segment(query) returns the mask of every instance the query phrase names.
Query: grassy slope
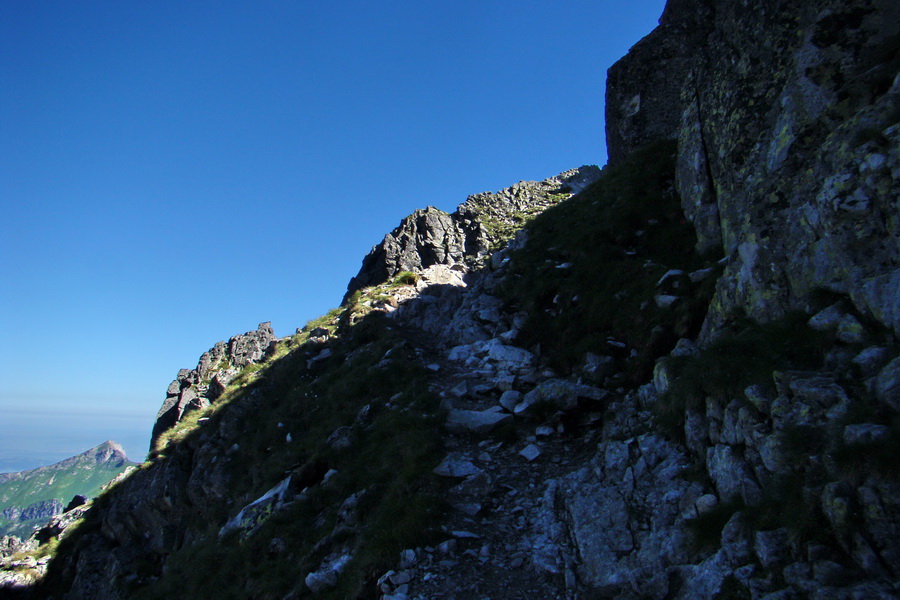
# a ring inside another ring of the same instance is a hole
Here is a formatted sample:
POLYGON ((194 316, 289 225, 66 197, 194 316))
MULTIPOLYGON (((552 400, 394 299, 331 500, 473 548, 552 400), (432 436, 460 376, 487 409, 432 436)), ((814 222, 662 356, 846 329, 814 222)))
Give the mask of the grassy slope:
POLYGON ((678 337, 694 337, 702 321, 715 278, 711 276, 706 284, 692 287, 672 309, 660 309, 652 300, 657 291, 656 284, 669 269, 691 270, 710 265, 694 252, 695 239, 692 227, 684 219, 674 187, 674 143, 660 142, 633 153, 622 166, 604 169, 603 177, 584 192, 542 213, 527 226, 528 242, 511 256, 511 271, 501 292, 510 307, 527 311, 529 317, 518 344, 540 344, 542 354, 550 359, 554 367, 566 373, 583 361, 587 351, 603 355, 622 351, 608 343, 609 339, 622 342, 638 354, 625 360, 633 384, 647 378, 655 358, 671 350, 678 337))
MULTIPOLYGON (((350 303, 307 325, 303 333, 281 342, 275 358, 245 370, 211 409, 203 414, 211 420, 198 428, 194 418, 164 435, 154 455, 154 461, 176 460, 184 445, 199 445, 204 431, 214 431, 231 411, 252 410, 252 419, 241 419, 240 451, 227 457, 234 506, 222 506, 198 541, 179 550, 167 559, 166 576, 146 587, 139 585, 134 591, 135 598, 156 598, 185 595, 195 598, 281 598, 296 587, 304 594, 303 576, 317 569, 328 553, 350 551, 353 556, 337 587, 321 597, 352 598, 392 564, 400 550, 428 539, 430 527, 441 510, 439 480, 430 472, 441 458, 440 431, 442 420, 435 398, 427 391, 427 373, 414 362, 410 348, 398 333, 389 328, 382 313, 359 316, 360 306, 350 303), (327 469, 338 471, 326 487, 312 484, 308 496, 264 520, 258 530, 248 534, 216 535, 222 521, 292 472, 296 478, 327 469), (337 333, 330 344, 331 358, 310 365, 307 361, 319 351, 316 345, 307 345, 308 332, 321 327, 337 333), (342 501, 363 490, 358 524, 335 530, 342 501), (328 437, 340 427, 348 427, 348 448, 329 446, 328 437), (210 589, 209 580, 243 581, 242 590, 231 587, 210 589), (290 550, 271 553, 270 544, 275 537, 285 541, 290 550), (368 416, 361 420, 356 416, 368 405, 368 416), (351 325, 351 313, 359 317, 351 325)), ((365 300, 365 294, 356 294, 356 300, 365 300)))

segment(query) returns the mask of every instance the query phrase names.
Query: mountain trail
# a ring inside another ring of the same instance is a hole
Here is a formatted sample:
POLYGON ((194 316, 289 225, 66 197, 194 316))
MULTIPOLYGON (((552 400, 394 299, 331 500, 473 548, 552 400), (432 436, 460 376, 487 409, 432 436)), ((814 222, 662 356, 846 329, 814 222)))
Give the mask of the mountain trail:
MULTIPOLYGON (((447 430, 444 439, 448 460, 460 466, 467 475, 454 479, 445 499, 450 506, 441 526, 446 538, 438 545, 404 551, 397 566, 379 580, 384 599, 489 599, 576 598, 573 564, 561 572, 549 563, 538 567, 541 518, 554 511, 547 482, 584 464, 595 449, 600 430, 588 429, 577 433, 559 419, 557 414, 540 421, 509 416, 491 432, 480 434, 469 431, 447 430)), ((404 327, 403 334, 416 348, 421 363, 432 371, 429 388, 442 399, 442 405, 449 411, 487 411, 500 409, 495 375, 481 373, 448 359, 447 352, 434 337, 412 327, 404 327)))

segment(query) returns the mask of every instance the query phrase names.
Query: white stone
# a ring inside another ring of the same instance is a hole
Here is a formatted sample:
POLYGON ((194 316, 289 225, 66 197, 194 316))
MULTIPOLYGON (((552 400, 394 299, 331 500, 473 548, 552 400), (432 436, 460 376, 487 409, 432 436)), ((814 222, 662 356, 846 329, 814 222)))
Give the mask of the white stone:
POLYGON ((513 419, 511 415, 497 412, 489 409, 485 411, 457 410, 450 410, 447 417, 446 426, 450 431, 459 432, 470 432, 478 434, 484 434, 488 433, 495 427, 502 422, 513 419))
POLYGON ((531 462, 541 455, 541 451, 536 444, 530 444, 518 453, 522 456, 529 462, 531 462))
POLYGON ((460 453, 454 452, 447 455, 443 460, 433 471, 437 475, 447 477, 461 478, 480 473, 482 471, 460 453))
POLYGON ((514 390, 508 390, 501 395, 499 401, 500 406, 509 411, 513 412, 516 406, 522 401, 523 395, 521 392, 514 390))
POLYGON ((679 300, 678 296, 663 294, 654 296, 654 300, 656 304, 659 308, 670 308, 675 302, 679 300))

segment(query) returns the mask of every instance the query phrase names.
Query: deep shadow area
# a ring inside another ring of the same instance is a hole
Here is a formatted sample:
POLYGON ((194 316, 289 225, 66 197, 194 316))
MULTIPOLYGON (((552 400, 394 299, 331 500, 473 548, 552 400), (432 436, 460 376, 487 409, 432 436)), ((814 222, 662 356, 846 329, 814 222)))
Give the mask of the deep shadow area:
POLYGON ((127 573, 114 584, 125 598, 281 598, 290 593, 306 594, 303 577, 336 552, 352 556, 336 587, 318 597, 347 598, 366 596, 401 549, 430 542, 430 528, 443 509, 438 481, 431 472, 440 457, 441 410, 427 388, 427 372, 416 363, 412 347, 380 311, 349 320, 352 306, 345 305, 284 341, 277 358, 247 367, 213 406, 175 426, 161 440, 151 459, 128 479, 95 500, 84 520, 62 541, 41 585, 22 597, 43 598, 62 595, 76 577, 103 577, 106 567, 98 557, 116 557, 118 574, 127 573), (219 535, 219 528, 241 508, 290 476, 290 500, 251 530, 219 535), (325 327, 330 333, 325 342, 308 340, 308 331, 325 327), (211 581, 242 581, 243 586, 210 585, 211 581))
POLYGON ((645 382, 656 358, 670 351, 680 337, 694 338, 699 331, 720 270, 713 257, 700 257, 694 251, 696 240, 692 225, 685 221, 674 185, 676 143, 667 141, 653 143, 631 154, 621 165, 605 168, 601 178, 582 193, 538 215, 525 229, 528 241, 510 256, 510 272, 500 290, 510 310, 525 310, 529 316, 520 341, 525 347, 537 345, 555 368, 564 373, 583 362, 586 352, 615 356, 626 363, 629 383, 645 382), (685 272, 710 267, 711 272, 694 282, 685 272), (671 270, 679 270, 666 282, 661 280, 671 270))

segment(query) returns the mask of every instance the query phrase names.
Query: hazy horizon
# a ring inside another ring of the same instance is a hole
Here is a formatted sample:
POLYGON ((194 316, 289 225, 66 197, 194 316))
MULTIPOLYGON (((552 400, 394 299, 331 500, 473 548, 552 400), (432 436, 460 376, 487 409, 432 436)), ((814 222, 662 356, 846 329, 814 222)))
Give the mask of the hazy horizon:
POLYGON ((93 448, 111 439, 121 445, 132 462, 142 462, 146 457, 149 446, 152 423, 145 414, 138 412, 104 412, 68 410, 50 407, 29 409, 4 409, 3 414, 2 436, 0 434, 0 473, 9 473, 29 470, 42 466, 50 465, 93 448))
POLYGON ((499 190, 523 180, 540 180, 585 164, 605 164, 604 97, 606 70, 657 25, 665 0, 576 0, 563 5, 501 1, 450 3, 166 2, 149 4, 90 0, 83 2, 0 2, 0 194, 5 212, 0 227, 0 325, 7 341, 0 349, 0 469, 63 459, 111 438, 123 444, 133 461, 142 457, 167 387, 181 368, 194 368, 205 349, 268 320, 281 337, 337 306, 367 251, 414 210, 431 205, 450 212, 470 194, 499 190), (122 420, 112 414, 143 415, 122 420))

